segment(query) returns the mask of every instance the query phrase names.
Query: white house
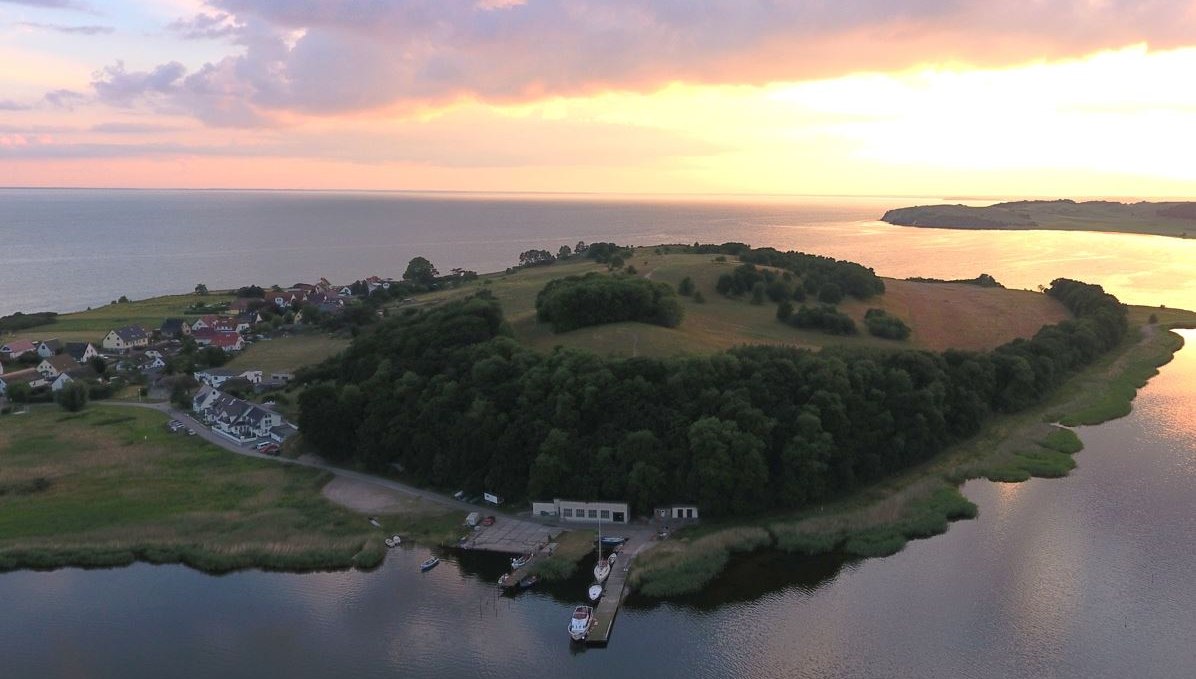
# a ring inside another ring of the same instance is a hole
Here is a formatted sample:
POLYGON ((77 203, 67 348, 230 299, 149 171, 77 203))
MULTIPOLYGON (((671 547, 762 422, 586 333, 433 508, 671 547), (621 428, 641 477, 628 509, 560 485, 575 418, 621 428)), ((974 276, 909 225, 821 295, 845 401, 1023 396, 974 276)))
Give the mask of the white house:
POLYGON ((36 347, 33 342, 26 340, 16 340, 0 346, 0 354, 6 354, 11 359, 16 359, 22 355, 29 352, 36 351, 36 347))
POLYGON ((671 506, 659 507, 655 508, 653 514, 655 519, 662 520, 673 520, 677 521, 688 520, 695 520, 699 519, 699 513, 697 505, 673 505, 671 506))
POLYGON ((111 350, 125 351, 135 348, 148 346, 149 340, 149 335, 143 327, 133 325, 111 330, 104 338, 101 344, 103 348, 111 350))
POLYGON ((48 379, 57 377, 59 375, 78 368, 79 364, 70 356, 66 354, 58 354, 44 359, 36 366, 36 370, 48 379))
POLYGON ((52 392, 58 392, 68 384, 74 381, 67 373, 60 373, 49 382, 50 386, 52 392))
POLYGON ((59 340, 55 338, 38 343, 36 351, 41 358, 49 358, 59 353, 62 349, 62 344, 59 340))
POLYGON ((244 379, 253 384, 261 384, 263 374, 261 370, 249 370, 241 371, 224 368, 210 368, 194 373, 195 379, 201 383, 214 388, 219 388, 227 381, 235 379, 244 379))
POLYGON ((91 343, 85 342, 67 342, 65 346, 64 353, 75 359, 78 363, 82 364, 99 355, 99 353, 91 343))
POLYGON ((222 393, 206 385, 193 396, 193 409, 199 418, 212 427, 212 430, 238 442, 243 442, 269 437, 274 429, 284 424, 281 415, 265 408, 222 393))
POLYGON ((563 500, 558 498, 550 502, 532 502, 532 516, 554 516, 564 521, 585 522, 594 522, 629 523, 630 517, 629 504, 620 502, 590 502, 563 500))
POLYGON ((147 353, 143 362, 138 367, 139 371, 143 372, 147 372, 164 369, 167 365, 161 354, 152 357, 147 353))

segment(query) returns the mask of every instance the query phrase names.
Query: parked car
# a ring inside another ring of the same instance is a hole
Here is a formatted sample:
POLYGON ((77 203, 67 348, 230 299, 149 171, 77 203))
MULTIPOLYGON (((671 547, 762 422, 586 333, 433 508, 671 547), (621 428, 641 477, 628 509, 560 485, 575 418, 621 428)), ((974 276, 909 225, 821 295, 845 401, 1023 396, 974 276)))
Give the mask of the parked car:
POLYGON ((196 434, 195 430, 190 428, 186 429, 188 437, 189 436, 195 436, 196 434))
POLYGON ((262 451, 266 448, 273 444, 269 441, 262 441, 255 445, 255 450, 262 451))
POLYGON ((260 449, 263 454, 270 455, 279 455, 280 451, 280 446, 274 443, 269 443, 264 447, 260 449))
POLYGON ((452 497, 457 500, 463 500, 465 496, 465 492, 463 490, 459 490, 453 494, 452 497))
POLYGON ((488 515, 483 519, 482 524, 484 526, 490 526, 494 524, 496 520, 496 517, 492 515, 488 515))

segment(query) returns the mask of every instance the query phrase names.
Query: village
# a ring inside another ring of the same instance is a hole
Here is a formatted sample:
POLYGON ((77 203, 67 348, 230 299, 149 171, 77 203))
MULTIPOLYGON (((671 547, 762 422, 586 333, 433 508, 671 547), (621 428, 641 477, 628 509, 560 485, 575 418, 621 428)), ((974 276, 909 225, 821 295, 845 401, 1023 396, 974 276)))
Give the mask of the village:
MULTIPOLYGON (((240 445, 255 445, 260 452, 277 453, 281 444, 299 430, 278 409, 268 393, 284 388, 294 378, 291 371, 266 372, 261 369, 223 366, 252 345, 287 336, 319 321, 338 317, 355 301, 391 287, 392 279, 371 276, 348 285, 335 286, 323 278, 315 283, 298 283, 286 288, 243 287, 231 301, 205 304, 202 297, 179 317, 167 317, 155 328, 136 324, 114 327, 93 341, 62 341, 55 337, 40 339, 0 339, 0 407, 11 408, 21 404, 53 401, 72 385, 85 390, 91 399, 100 400, 131 392, 139 399, 169 399, 177 406, 190 410, 196 422, 240 445)), ((196 295, 206 295, 206 286, 197 286, 196 295)), ((188 429, 176 421, 171 430, 188 429)))

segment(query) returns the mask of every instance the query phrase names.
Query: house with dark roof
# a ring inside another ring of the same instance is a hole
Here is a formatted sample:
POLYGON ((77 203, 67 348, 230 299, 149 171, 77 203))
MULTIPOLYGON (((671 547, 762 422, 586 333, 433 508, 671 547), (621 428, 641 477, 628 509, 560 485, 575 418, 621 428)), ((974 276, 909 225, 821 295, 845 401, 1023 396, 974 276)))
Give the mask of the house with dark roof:
POLYGON ((64 349, 64 353, 74 358, 76 362, 82 364, 94 357, 99 356, 99 353, 91 343, 85 342, 66 342, 64 349))
POLYGON ((149 340, 149 333, 139 325, 131 325, 112 330, 105 336, 101 344, 104 349, 120 351, 126 351, 135 348, 148 346, 149 340))
POLYGON ((21 384, 25 384, 34 389, 45 386, 46 382, 42 374, 32 367, 27 369, 6 373, 0 376, 0 395, 7 395, 9 390, 14 386, 21 384))
POLYGON ((268 437, 273 429, 286 423, 278 413, 258 405, 224 394, 205 384, 193 397, 193 410, 199 419, 210 426, 215 431, 238 442, 243 442, 268 437))
POLYGON ((43 358, 48 358, 62 352, 62 343, 56 338, 53 339, 45 340, 39 343, 36 350, 39 356, 43 358))
POLYGON ((192 328, 183 318, 167 318, 162 324, 159 329, 159 333, 164 338, 177 339, 181 339, 186 336, 190 335, 192 328))
POLYGON ((36 366, 36 370, 48 379, 54 378, 61 374, 66 373, 79 367, 79 364, 70 356, 66 354, 59 354, 44 359, 36 366))

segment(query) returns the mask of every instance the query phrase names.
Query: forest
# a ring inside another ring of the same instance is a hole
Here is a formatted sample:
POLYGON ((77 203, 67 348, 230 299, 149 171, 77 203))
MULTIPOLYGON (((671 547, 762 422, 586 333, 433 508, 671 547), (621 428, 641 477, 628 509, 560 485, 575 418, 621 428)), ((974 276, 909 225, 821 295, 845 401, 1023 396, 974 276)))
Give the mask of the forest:
POLYGON ((560 333, 583 327, 623 321, 636 321, 675 328, 681 322, 683 311, 675 293, 669 285, 627 275, 612 276, 590 273, 583 276, 570 276, 550 281, 536 297, 537 320, 552 324, 554 332, 560 333))
MULTIPOLYGON (((1098 286, 1059 278, 1046 291, 1073 312, 1074 319, 1043 328, 1031 339, 1014 341, 989 352, 891 350, 827 348, 819 352, 781 346, 747 346, 711 355, 664 358, 619 358, 566 349, 540 354, 512 340, 499 303, 488 291, 430 309, 389 317, 363 330, 345 353, 302 373, 299 425, 308 443, 330 459, 383 471, 397 465, 408 479, 435 487, 493 492, 511 499, 627 499, 639 513, 661 503, 696 502, 708 516, 738 515, 800 507, 845 492, 928 459, 952 443, 976 433, 990 414, 1015 412, 1040 402, 1070 375, 1119 344, 1127 331, 1126 308, 1098 286)), ((835 280, 853 293, 876 289, 847 277, 835 280)))

